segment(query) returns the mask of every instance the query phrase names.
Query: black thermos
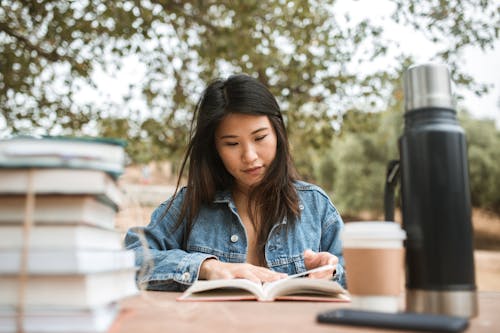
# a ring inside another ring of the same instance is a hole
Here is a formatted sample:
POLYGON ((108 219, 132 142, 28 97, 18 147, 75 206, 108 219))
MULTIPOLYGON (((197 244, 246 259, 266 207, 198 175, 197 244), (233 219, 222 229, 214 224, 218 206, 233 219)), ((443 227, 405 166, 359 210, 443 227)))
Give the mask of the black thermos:
POLYGON ((406 252, 406 299, 407 311, 436 313, 470 317, 478 315, 473 250, 473 230, 471 220, 471 207, 466 140, 464 131, 457 121, 451 89, 450 75, 447 66, 439 64, 423 64, 410 67, 404 74, 405 116, 404 132, 399 139, 403 226, 407 233, 406 252))

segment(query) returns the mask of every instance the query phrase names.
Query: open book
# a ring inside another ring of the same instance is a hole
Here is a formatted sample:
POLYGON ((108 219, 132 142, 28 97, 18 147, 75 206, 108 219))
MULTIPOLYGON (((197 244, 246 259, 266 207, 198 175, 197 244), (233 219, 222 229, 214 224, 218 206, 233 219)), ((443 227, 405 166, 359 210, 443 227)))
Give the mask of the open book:
POLYGON ((198 280, 181 295, 177 300, 180 301, 229 301, 248 300, 267 301, 286 300, 309 301, 340 302, 348 302, 350 299, 348 292, 335 281, 327 280, 298 277, 306 274, 310 271, 275 281, 261 284, 245 279, 205 280, 198 280))

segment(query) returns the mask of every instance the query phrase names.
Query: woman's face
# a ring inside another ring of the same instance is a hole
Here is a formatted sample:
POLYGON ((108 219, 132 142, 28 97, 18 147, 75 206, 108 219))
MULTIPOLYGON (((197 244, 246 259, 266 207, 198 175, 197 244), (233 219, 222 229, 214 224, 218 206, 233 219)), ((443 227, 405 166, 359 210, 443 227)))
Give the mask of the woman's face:
POLYGON ((273 127, 267 116, 239 114, 237 113, 231 113, 223 118, 216 130, 215 135, 215 140, 216 148, 223 163, 228 172, 234 177, 237 189, 246 193, 250 187, 262 180, 267 170, 273 161, 276 155, 277 143, 277 138, 273 127))

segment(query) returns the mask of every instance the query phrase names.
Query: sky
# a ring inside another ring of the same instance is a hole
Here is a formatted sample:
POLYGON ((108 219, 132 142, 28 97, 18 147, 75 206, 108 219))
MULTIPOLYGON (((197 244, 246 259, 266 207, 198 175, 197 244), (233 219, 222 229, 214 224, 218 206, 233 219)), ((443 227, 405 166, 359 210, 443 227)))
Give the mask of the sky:
POLYGON ((465 93, 464 105, 473 115, 479 118, 490 118, 495 120, 497 128, 500 128, 500 42, 497 42, 494 50, 485 53, 480 50, 470 50, 465 57, 467 61, 466 66, 467 70, 480 82, 492 85, 492 87, 486 96, 478 97, 469 92, 465 93))
MULTIPOLYGON (((454 90, 455 94, 464 95, 464 101, 458 101, 457 109, 466 109, 476 118, 495 119, 496 127, 500 130, 500 41, 497 41, 493 50, 484 51, 479 48, 470 47, 464 50, 463 57, 462 70, 469 74, 479 83, 487 84, 491 87, 489 93, 480 97, 471 92, 464 89, 454 90)), ((367 17, 380 23, 384 28, 384 35, 400 44, 400 49, 413 56, 417 63, 430 62, 432 56, 436 53, 437 47, 424 38, 422 34, 410 28, 398 26, 388 17, 393 11, 394 5, 387 0, 360 0, 356 1, 348 0, 338 0, 334 6, 339 13, 346 12, 355 20, 360 20, 367 17)))

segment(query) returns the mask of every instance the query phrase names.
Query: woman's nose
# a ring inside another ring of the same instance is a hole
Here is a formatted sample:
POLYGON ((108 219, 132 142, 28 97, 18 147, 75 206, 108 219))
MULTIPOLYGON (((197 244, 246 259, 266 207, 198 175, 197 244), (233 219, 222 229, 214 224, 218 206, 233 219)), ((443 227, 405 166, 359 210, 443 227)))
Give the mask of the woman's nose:
POLYGON ((256 148, 251 145, 247 145, 244 149, 243 151, 242 158, 243 162, 248 163, 252 162, 257 159, 257 153, 255 149, 256 148))

